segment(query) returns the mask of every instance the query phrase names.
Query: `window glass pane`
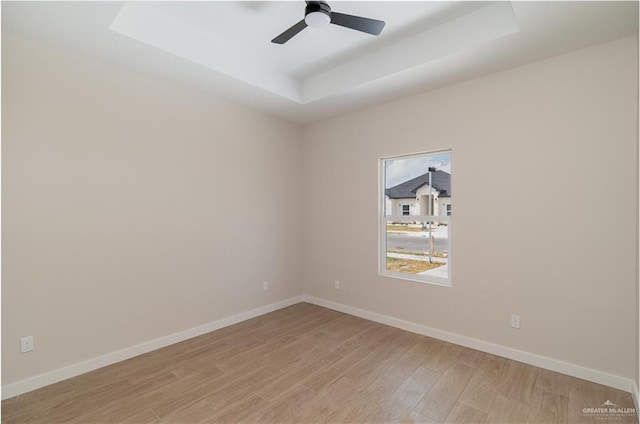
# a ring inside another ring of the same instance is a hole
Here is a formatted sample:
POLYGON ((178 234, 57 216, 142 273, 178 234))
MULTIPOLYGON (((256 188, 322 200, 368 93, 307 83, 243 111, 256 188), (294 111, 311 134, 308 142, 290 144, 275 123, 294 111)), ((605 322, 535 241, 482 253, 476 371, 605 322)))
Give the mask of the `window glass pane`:
POLYGON ((448 278, 448 264, 449 244, 448 225, 434 222, 416 223, 401 223, 387 220, 386 241, 387 250, 386 259, 386 270, 388 271, 418 275, 435 276, 442 278, 448 278))
POLYGON ((405 158, 389 159, 384 161, 385 215, 425 215, 446 216, 451 206, 451 152, 444 152, 431 155, 412 156, 405 158))
POLYGON ((451 181, 451 152, 440 152, 431 154, 420 154, 383 160, 384 213, 387 218, 381 222, 386 251, 381 248, 383 270, 391 275, 404 274, 415 276, 417 280, 445 283, 449 281, 449 268, 450 252, 449 235, 451 223, 452 198, 451 181))

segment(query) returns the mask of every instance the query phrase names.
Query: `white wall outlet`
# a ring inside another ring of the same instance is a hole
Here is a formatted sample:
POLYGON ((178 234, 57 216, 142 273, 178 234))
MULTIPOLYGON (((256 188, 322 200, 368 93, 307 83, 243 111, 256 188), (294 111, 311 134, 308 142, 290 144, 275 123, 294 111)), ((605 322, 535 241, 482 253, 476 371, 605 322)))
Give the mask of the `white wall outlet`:
POLYGON ((23 353, 31 351, 34 349, 34 343, 33 336, 29 336, 21 338, 21 353, 23 353))
POLYGON ((262 290, 264 291, 268 291, 269 289, 269 285, 268 281, 263 281, 262 286, 262 290))
POLYGON ((341 289, 340 282, 339 280, 335 280, 334 283, 334 287, 336 290, 340 290, 341 289))
POLYGON ((521 328, 520 327, 520 317, 521 316, 512 314, 511 317, 511 327, 517 329, 521 328))

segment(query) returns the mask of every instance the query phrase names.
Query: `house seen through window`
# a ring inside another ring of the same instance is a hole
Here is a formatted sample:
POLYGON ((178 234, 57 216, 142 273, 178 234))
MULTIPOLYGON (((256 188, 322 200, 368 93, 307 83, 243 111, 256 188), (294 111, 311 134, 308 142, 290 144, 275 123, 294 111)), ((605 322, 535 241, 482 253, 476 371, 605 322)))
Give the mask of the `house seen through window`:
POLYGON ((381 159, 382 192, 380 194, 381 203, 380 230, 380 274, 387 276, 440 284, 449 285, 451 280, 450 275, 451 249, 450 243, 452 194, 451 181, 451 151, 416 154, 381 159))

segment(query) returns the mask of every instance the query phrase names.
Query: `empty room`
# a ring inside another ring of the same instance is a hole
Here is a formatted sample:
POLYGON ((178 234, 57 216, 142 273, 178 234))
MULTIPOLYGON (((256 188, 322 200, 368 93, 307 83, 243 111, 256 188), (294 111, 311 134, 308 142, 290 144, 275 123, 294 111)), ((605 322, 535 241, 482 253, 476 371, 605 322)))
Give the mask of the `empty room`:
POLYGON ((76 1, 3 1, 1 5, 2 190, 1 423, 637 423, 639 368, 638 1, 301 1, 76 1))

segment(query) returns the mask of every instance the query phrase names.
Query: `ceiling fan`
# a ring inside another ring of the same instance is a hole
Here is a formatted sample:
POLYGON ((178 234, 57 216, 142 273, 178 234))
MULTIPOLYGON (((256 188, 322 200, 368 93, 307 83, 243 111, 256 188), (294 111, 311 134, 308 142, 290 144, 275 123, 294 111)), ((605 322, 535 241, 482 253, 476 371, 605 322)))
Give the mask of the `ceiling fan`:
POLYGON ((377 20, 363 17, 344 14, 336 12, 332 12, 330 6, 324 1, 306 1, 305 15, 304 19, 300 21, 273 39, 271 43, 281 44, 285 43, 308 26, 315 27, 321 27, 326 26, 330 23, 374 35, 380 34, 385 25, 384 21, 377 20))

